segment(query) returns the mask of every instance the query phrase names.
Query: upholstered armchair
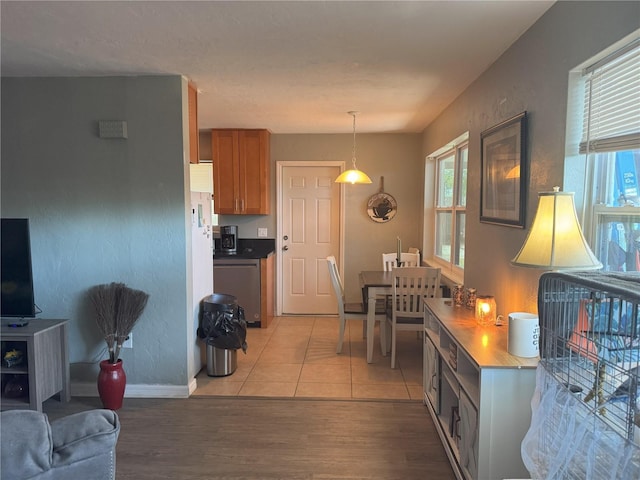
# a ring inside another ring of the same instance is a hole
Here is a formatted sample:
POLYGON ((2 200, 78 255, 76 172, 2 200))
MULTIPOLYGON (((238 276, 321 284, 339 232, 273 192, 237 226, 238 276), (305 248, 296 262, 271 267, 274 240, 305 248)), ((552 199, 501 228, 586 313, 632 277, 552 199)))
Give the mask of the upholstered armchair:
POLYGON ((64 479, 102 480, 115 479, 115 449, 120 427, 118 415, 110 410, 96 409, 75 414, 50 422, 45 414, 30 410, 11 410, 0 413, 2 434, 0 442, 1 450, 0 477, 15 480, 34 479, 41 480, 64 479))

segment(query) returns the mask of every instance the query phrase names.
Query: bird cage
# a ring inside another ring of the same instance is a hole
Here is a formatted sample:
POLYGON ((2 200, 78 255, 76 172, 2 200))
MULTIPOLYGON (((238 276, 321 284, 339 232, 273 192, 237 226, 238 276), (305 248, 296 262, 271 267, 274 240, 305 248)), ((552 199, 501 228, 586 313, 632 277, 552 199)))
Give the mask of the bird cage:
POLYGON ((522 444, 523 459, 533 478, 617 479, 640 478, 640 273, 587 272, 569 273, 550 272, 542 275, 539 282, 538 307, 540 326, 540 362, 537 374, 536 391, 532 402, 533 412, 531 426, 522 444))

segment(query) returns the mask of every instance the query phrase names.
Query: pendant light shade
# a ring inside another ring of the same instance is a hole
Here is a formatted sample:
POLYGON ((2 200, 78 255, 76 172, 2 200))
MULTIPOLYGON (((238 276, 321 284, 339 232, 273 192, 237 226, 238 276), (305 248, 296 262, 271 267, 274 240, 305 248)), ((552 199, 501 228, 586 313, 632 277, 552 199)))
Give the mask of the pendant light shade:
POLYGON ((371 184, 372 182, 370 178, 363 172, 357 169, 356 162, 356 144, 355 140, 356 134, 356 116, 358 112, 351 111, 347 113, 353 116, 353 138, 352 161, 352 168, 343 172, 336 178, 335 182, 338 183, 365 184, 371 184))
POLYGON ((539 192, 539 205, 532 226, 520 251, 511 262, 513 265, 554 270, 589 270, 601 268, 602 264, 593 253, 589 247, 584 237, 577 218, 572 192, 559 192, 559 187, 555 187, 553 192, 539 192))

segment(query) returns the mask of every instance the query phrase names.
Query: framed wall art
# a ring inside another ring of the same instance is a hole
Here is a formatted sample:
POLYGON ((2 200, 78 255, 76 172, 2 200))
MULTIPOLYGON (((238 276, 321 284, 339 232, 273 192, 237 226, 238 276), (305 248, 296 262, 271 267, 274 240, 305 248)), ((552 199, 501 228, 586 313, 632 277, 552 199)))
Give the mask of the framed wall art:
POLYGON ((527 113, 523 112, 505 121, 486 130, 481 133, 481 189, 480 222, 524 228, 528 173, 526 157, 527 148, 526 135, 527 113))

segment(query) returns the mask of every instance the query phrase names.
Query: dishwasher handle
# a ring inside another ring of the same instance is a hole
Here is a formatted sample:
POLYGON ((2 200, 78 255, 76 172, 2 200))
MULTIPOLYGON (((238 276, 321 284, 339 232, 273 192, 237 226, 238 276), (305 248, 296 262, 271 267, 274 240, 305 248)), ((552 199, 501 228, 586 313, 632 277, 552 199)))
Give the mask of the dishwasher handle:
POLYGON ((226 269, 231 268, 238 269, 236 268, 252 269, 259 268, 259 264, 257 263, 237 263, 233 264, 229 263, 225 263, 225 264, 214 265, 214 269, 226 269))

